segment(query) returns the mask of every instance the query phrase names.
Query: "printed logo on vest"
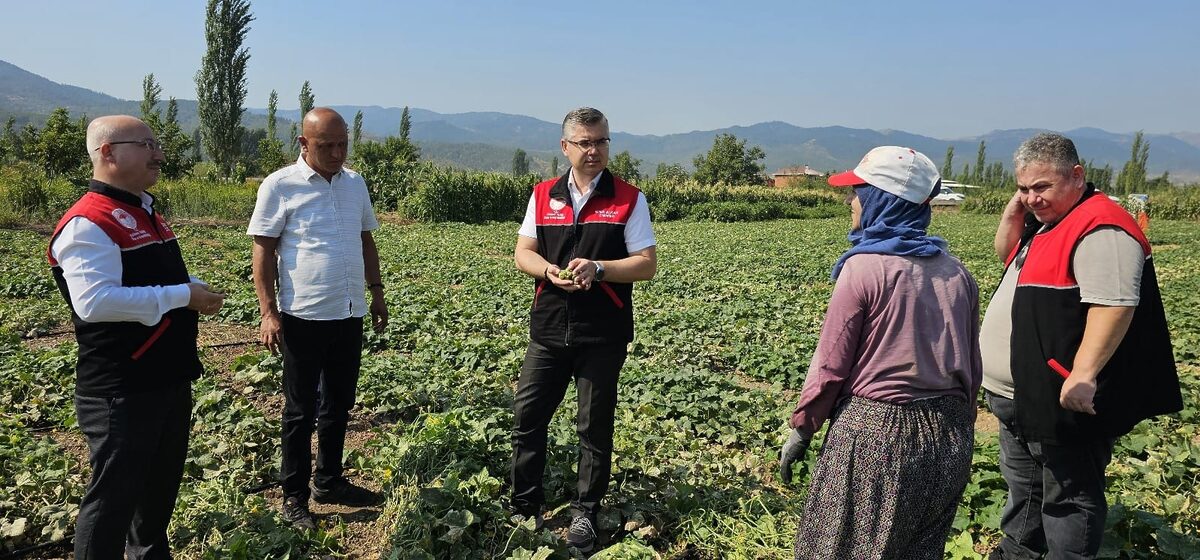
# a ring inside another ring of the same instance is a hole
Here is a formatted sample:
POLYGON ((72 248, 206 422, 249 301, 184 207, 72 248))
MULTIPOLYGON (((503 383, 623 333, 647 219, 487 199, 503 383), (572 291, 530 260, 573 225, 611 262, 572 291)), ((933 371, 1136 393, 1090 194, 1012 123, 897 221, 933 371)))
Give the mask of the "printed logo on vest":
POLYGON ((606 219, 616 219, 618 216, 618 210, 612 209, 600 209, 595 212, 595 215, 601 218, 606 219))
POLYGON ((560 221, 565 219, 565 216, 562 211, 566 206, 566 202, 560 199, 553 198, 549 200, 550 212, 545 214, 542 219, 549 221, 560 221))
POLYGON ((137 222, 135 218, 126 211, 120 208, 116 208, 111 213, 116 220, 123 226, 128 229, 133 230, 137 228, 137 222))

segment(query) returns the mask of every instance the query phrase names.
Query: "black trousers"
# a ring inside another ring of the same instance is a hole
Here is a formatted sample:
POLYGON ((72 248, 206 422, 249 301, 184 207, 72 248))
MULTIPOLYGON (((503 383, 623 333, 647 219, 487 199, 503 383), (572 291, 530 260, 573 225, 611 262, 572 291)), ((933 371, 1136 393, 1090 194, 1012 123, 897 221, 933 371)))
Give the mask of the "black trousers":
POLYGON ((310 493, 308 485, 310 480, 319 488, 328 488, 335 479, 341 477, 345 435, 350 411, 354 404, 361 360, 363 318, 352 318, 325 321, 301 319, 281 313, 283 336, 283 391, 286 398, 281 420, 282 443, 281 477, 284 497, 296 497, 306 503, 310 493), (311 441, 315 423, 318 445, 315 478, 312 469, 311 441))
POLYGON ((514 405, 512 477, 513 491, 512 506, 519 512, 534 513, 545 501, 542 479, 545 471, 548 427, 554 413, 563 399, 570 380, 575 379, 578 401, 577 430, 580 440, 577 493, 571 507, 575 514, 597 514, 609 486, 618 377, 627 355, 627 344, 588 346, 558 349, 531 342, 528 348, 516 390, 514 405))
POLYGON ((119 397, 89 397, 76 395, 74 399, 78 423, 88 443, 92 476, 81 503, 75 529, 74 558, 81 560, 133 559, 171 559, 167 534, 167 528, 175 504, 186 458, 191 420, 192 401, 190 383, 183 383, 169 388, 119 397))

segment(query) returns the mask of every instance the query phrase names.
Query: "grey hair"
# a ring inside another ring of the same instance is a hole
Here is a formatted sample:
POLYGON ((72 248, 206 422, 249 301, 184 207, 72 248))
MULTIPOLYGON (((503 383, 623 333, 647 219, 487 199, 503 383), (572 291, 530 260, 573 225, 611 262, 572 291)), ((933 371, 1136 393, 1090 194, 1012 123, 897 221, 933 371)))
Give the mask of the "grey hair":
POLYGON ((1073 168, 1081 163, 1074 143, 1068 138, 1058 133, 1044 132, 1036 135, 1024 141, 1014 153, 1013 160, 1015 170, 1020 170, 1033 163, 1043 163, 1051 165, 1061 174, 1066 175, 1070 173, 1073 168))
POLYGON ((562 126, 562 136, 565 140, 568 135, 568 127, 581 126, 591 126, 603 123, 607 127, 607 120, 604 114, 598 110, 590 107, 580 107, 568 113, 564 119, 562 126))
POLYGON ((106 117, 98 117, 90 122, 86 131, 86 147, 90 159, 94 162, 98 161, 101 156, 98 149, 103 143, 112 141, 119 129, 114 119, 106 117))

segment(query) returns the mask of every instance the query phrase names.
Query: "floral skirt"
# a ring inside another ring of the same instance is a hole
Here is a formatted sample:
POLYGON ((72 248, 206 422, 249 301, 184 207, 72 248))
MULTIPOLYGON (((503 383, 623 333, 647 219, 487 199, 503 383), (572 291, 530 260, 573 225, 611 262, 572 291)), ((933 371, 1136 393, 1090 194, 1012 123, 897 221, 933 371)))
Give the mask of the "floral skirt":
POLYGON ((974 411, 972 405, 951 396, 925 399, 901 405, 851 397, 834 414, 813 476, 799 526, 795 548, 795 559, 845 559, 849 560, 942 559, 945 544, 960 499, 969 479, 974 437, 974 411))

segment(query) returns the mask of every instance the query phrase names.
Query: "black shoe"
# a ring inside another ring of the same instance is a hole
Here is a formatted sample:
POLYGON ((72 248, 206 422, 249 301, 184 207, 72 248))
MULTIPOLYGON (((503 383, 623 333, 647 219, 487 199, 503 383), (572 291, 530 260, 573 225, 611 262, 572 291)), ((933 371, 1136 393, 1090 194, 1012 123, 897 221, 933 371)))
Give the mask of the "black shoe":
POLYGON ((542 531, 545 522, 541 508, 537 508, 531 511, 527 510, 516 510, 510 518, 511 523, 520 525, 526 523, 529 519, 533 519, 534 527, 534 531, 542 531))
POLYGON ((314 519, 308 508, 308 504, 295 497, 289 497, 284 500, 282 510, 282 517, 295 528, 306 530, 316 530, 316 524, 314 519))
POLYGON ((312 493, 313 498, 316 502, 324 504, 336 504, 354 507, 362 507, 378 505, 382 500, 380 494, 353 484, 343 477, 336 478, 330 488, 322 489, 314 485, 312 493))
POLYGON ((576 549, 581 552, 585 553, 590 552, 593 548, 596 540, 595 521, 593 517, 589 515, 580 515, 574 517, 566 539, 568 546, 576 549))

